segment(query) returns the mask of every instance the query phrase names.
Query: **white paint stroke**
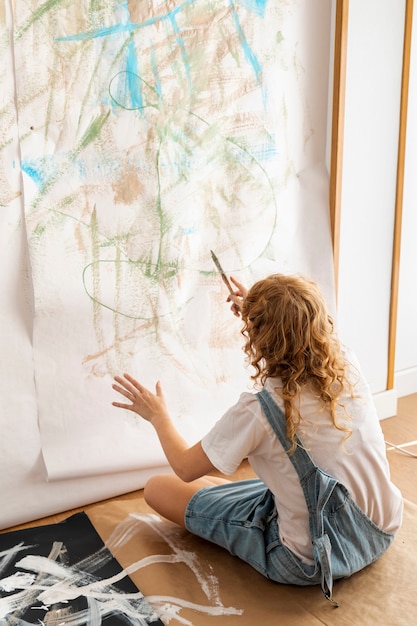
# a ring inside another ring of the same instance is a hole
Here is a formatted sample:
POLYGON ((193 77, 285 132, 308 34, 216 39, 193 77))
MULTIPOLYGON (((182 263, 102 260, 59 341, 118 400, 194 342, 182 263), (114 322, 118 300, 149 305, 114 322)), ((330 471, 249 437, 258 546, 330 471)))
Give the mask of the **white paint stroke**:
MULTIPOLYGON (((142 514, 130 513, 128 517, 118 524, 106 542, 106 547, 114 554, 118 548, 123 547, 135 536, 140 532, 141 524, 145 523, 169 546, 178 557, 192 572, 196 578, 202 590, 208 599, 222 607, 222 603, 219 596, 219 585, 217 577, 212 572, 212 567, 209 563, 202 564, 196 553, 188 550, 184 549, 184 542, 181 536, 183 530, 176 526, 169 525, 158 516, 154 514, 142 514), (211 574, 206 573, 208 568, 211 574)), ((129 570, 131 574, 133 570, 129 570)))
POLYGON ((22 541, 11 548, 0 552, 0 575, 6 570, 9 565, 16 557, 19 552, 30 550, 33 546, 32 545, 26 546, 22 541))
POLYGON ((159 605, 168 602, 185 608, 189 608, 197 611, 215 616, 224 615, 239 615, 243 614, 243 609, 238 609, 234 607, 214 606, 207 606, 188 601, 172 596, 147 596, 147 600, 153 604, 159 605))
POLYGON ((18 589, 25 589, 29 587, 33 584, 35 578, 35 574, 30 574, 26 572, 18 572, 8 577, 4 578, 0 580, 0 589, 8 593, 9 593, 18 589))
POLYGON ((68 576, 68 567, 50 559, 51 558, 35 555, 28 555, 16 563, 16 567, 35 572, 46 574, 52 577, 63 579, 68 576))
MULTIPOLYGON (((120 547, 122 547, 140 532, 142 519, 134 514, 130 514, 121 522, 117 525, 105 543, 105 545, 112 554, 120 547)), ((149 514, 148 518, 154 518, 156 523, 160 518, 153 514, 149 514)))
POLYGON ((210 564, 201 562, 196 553, 186 548, 182 529, 168 524, 154 514, 142 515, 132 513, 116 526, 103 548, 73 566, 67 566, 55 561, 66 548, 60 542, 55 542, 49 556, 27 555, 15 564, 27 573, 5 579, 2 583, 18 589, 27 589, 6 598, 0 599, 0 618, 10 614, 20 606, 30 606, 30 602, 41 602, 48 609, 47 626, 57 626, 62 623, 62 609, 54 609, 55 604, 68 602, 80 596, 86 597, 89 607, 71 615, 70 626, 80 626, 86 623, 92 626, 99 626, 104 616, 114 612, 123 614, 133 625, 149 624, 145 618, 157 618, 153 605, 157 608, 161 618, 167 624, 174 618, 185 626, 193 626, 190 621, 179 614, 183 607, 212 616, 241 615, 244 610, 233 607, 225 607, 221 601, 218 578, 214 574, 210 564), (171 596, 153 595, 145 598, 141 592, 127 594, 119 591, 113 585, 138 570, 160 563, 185 564, 194 575, 201 589, 211 604, 206 605, 171 596), (172 554, 160 554, 143 557, 109 578, 97 578, 93 573, 113 557, 114 552, 125 545, 140 532, 145 523, 172 549, 172 554))
POLYGON ((87 601, 88 605, 88 617, 85 623, 91 626, 101 626, 102 622, 101 614, 100 605, 93 597, 89 597, 87 601))
POLYGON ((9 596, 0 599, 0 619, 4 618, 8 615, 14 612, 22 607, 26 605, 26 600, 28 596, 28 591, 21 591, 9 596))
POLYGON ((217 578, 212 572, 212 566, 207 562, 203 564, 196 553, 188 550, 184 549, 184 542, 181 536, 183 531, 180 527, 167 525, 162 519, 155 515, 146 515, 130 514, 135 518, 149 525, 174 552, 179 555, 182 561, 192 572, 199 584, 203 592, 210 601, 220 606, 223 606, 220 597, 219 583, 217 578), (210 571, 210 574, 207 573, 207 567, 210 571))
MULTIPOLYGON (((48 605, 72 600, 81 595, 87 597, 104 598, 108 596, 108 591, 103 591, 136 571, 151 564, 163 562, 181 562, 178 555, 153 555, 141 559, 109 578, 97 579, 86 585, 79 584, 85 576, 84 572, 76 576, 70 574, 79 566, 73 568, 65 566, 52 567, 48 558, 34 555, 28 555, 18 562, 15 566, 40 574, 58 575, 62 579, 51 585, 43 585, 35 584, 31 587, 42 591, 38 599, 48 605)), ((123 594, 123 598, 138 598, 144 596, 140 593, 123 594)))
MULTIPOLYGON (((78 626, 85 624, 101 624, 103 616, 115 614, 123 615, 128 623, 137 626, 149 625, 149 620, 156 621, 159 617, 140 591, 130 594, 126 594, 115 588, 105 579, 99 579, 91 573, 80 570, 80 563, 68 566, 53 561, 49 558, 36 555, 27 555, 14 565, 36 573, 36 578, 32 574, 30 579, 22 577, 14 579, 15 587, 27 587, 27 589, 8 597, 0 599, 0 619, 16 611, 20 613, 38 602, 43 602, 48 611, 46 621, 49 626, 59 625, 63 623, 78 626), (70 621, 63 619, 62 609, 54 609, 55 602, 64 603, 81 595, 85 595, 90 608, 71 614, 70 621), (90 593, 86 592, 91 588, 90 593)), ((104 555, 101 550, 83 560, 93 572, 95 564, 100 564, 113 558, 111 554, 104 555)), ((61 543, 55 542, 49 556, 57 557, 62 554, 65 548, 61 543)), ((123 571, 114 578, 121 579, 128 575, 123 571)))
MULTIPOLYGON (((136 524, 131 524, 128 518, 133 518, 140 523, 146 523, 171 548, 178 559, 190 569, 196 578, 207 598, 214 603, 214 607, 193 603, 179 598, 168 596, 147 596, 146 599, 155 607, 161 618, 167 624, 174 618, 186 626, 193 626, 191 622, 179 615, 180 608, 190 608, 212 616, 223 615, 241 615, 245 611, 232 607, 225 607, 220 599, 219 581, 212 571, 212 566, 206 563, 202 563, 195 552, 184 549, 183 533, 182 528, 165 523, 159 516, 152 514, 141 514, 131 513, 127 519, 120 523, 120 529, 116 528, 106 544, 114 550, 116 542, 119 548, 126 544, 138 531, 136 524), (208 566, 211 574, 206 574, 208 566)), ((154 562, 163 562, 167 555, 153 555, 154 562)), ((125 569, 131 571, 133 564, 125 569)), ((172 564, 178 561, 173 559, 172 564)))

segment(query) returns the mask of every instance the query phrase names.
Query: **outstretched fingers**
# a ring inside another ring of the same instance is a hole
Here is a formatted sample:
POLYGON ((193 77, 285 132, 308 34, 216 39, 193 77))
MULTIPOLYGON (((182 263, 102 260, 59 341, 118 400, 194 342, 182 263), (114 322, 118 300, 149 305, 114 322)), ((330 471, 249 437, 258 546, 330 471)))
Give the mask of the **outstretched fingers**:
POLYGON ((134 410, 134 405, 136 400, 138 396, 141 392, 140 387, 144 388, 133 378, 128 374, 124 373, 123 377, 115 376, 114 379, 118 384, 113 384, 112 388, 130 401, 133 404, 129 405, 124 403, 116 402, 112 402, 112 405, 119 408, 126 408, 130 410, 134 410))
POLYGON ((139 384, 136 380, 129 376, 128 374, 124 373, 123 376, 116 376, 115 375, 114 380, 121 385, 121 386, 132 394, 137 393, 138 389, 137 385, 139 384))
POLYGON ((156 385, 156 394, 150 391, 127 373, 122 374, 124 375, 114 377, 115 382, 112 386, 113 389, 132 403, 128 404, 119 402, 112 402, 113 406, 130 410, 136 413, 146 420, 151 422, 156 416, 167 415, 165 400, 159 380, 156 385))
POLYGON ((130 384, 134 389, 140 392, 147 391, 147 389, 142 385, 134 378, 127 373, 122 374, 124 377, 130 384))

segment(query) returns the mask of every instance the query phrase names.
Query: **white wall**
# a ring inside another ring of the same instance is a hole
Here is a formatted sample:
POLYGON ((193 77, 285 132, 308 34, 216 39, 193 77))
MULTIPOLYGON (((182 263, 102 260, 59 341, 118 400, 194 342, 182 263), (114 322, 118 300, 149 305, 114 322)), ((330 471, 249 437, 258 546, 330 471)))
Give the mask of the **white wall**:
POLYGON ((400 395, 406 395, 417 391, 417 225, 417 187, 415 175, 417 171, 417 6, 414 9, 413 28, 414 37, 412 42, 409 95, 406 154, 403 207, 403 219, 401 245, 397 338, 395 368, 395 387, 400 395))
MULTIPOLYGON (((355 350, 374 395, 385 391, 387 378, 388 333, 394 214, 395 203, 401 81, 405 9, 405 0, 350 0, 349 16, 343 170, 341 221, 340 264, 338 299, 338 324, 341 338, 355 350)), ((386 417, 396 409, 390 400, 389 406, 378 406, 380 417, 386 417)))

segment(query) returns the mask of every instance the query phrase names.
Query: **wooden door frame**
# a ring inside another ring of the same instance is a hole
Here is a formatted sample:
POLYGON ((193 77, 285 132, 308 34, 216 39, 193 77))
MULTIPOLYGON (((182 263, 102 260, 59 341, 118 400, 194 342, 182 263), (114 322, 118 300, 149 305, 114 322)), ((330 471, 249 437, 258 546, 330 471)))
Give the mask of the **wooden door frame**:
MULTIPOLYGON (((332 120, 329 198, 330 219, 333 254, 335 293, 337 302, 339 270, 341 207, 344 125, 348 32, 349 0, 336 0, 335 21, 334 58, 332 108, 332 120)), ((399 133, 393 244, 388 338, 387 373, 386 389, 391 391, 394 387, 396 342, 400 263, 402 221, 407 124, 413 12, 414 0, 406 0, 404 34, 399 133)))
POLYGON ((330 220, 333 254, 334 278, 336 299, 337 301, 340 245, 340 226, 343 158, 343 146, 346 76, 348 25, 349 0, 336 0, 334 36, 334 53, 333 76, 331 144, 329 196, 330 220))
POLYGON ((388 359, 387 390, 394 389, 396 341, 400 266, 402 221, 404 186, 404 177, 406 150, 407 120, 408 114, 409 82, 411 55, 413 8, 414 0, 406 0, 403 54, 402 81, 401 86, 400 117, 398 148, 394 229, 392 263, 389 326, 388 359))

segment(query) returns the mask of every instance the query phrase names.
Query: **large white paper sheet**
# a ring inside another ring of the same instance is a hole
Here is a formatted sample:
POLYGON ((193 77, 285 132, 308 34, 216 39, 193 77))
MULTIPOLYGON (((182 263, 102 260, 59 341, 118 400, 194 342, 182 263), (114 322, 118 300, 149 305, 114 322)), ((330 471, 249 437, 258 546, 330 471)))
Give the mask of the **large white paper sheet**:
POLYGON ((300 0, 296 2, 263 0, 155 2, 45 3, 15 1, 13 55, 21 162, 23 201, 34 297, 33 326, 33 368, 42 455, 49 481, 149 470, 166 463, 152 428, 140 419, 112 408, 111 376, 127 370, 151 387, 161 379, 175 422, 190 443, 197 440, 250 383, 241 348, 240 326, 225 304, 227 293, 209 257, 213 248, 227 271, 246 283, 276 271, 307 273, 318 279, 331 301, 333 295, 326 158, 327 89, 330 43, 330 2, 300 0), (314 30, 314 37, 305 37, 308 28, 314 30))
POLYGON ((22 192, 17 115, 15 103, 14 66, 11 43, 12 39, 10 4, 2 5, 0 7, 0 138, 1 152, 0 185, 0 413, 0 528, 4 528, 135 489, 142 485, 155 470, 146 468, 128 472, 52 483, 48 483, 46 470, 42 456, 38 417, 38 410, 32 340, 33 310, 31 273, 29 263, 24 216, 24 200, 22 192))

